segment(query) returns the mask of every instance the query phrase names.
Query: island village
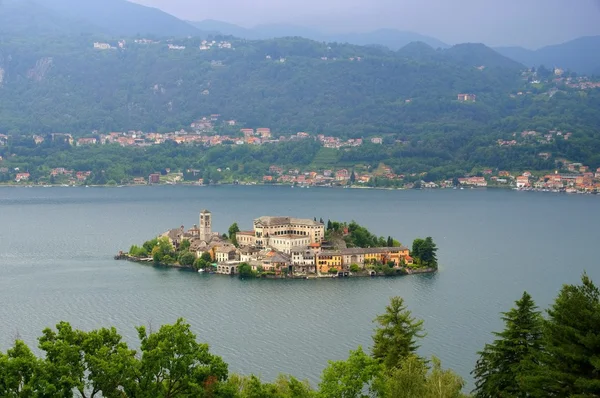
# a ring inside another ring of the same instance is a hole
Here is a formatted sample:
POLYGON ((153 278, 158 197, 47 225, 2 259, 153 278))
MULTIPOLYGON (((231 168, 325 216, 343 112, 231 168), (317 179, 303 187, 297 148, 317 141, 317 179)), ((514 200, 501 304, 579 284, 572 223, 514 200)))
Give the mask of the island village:
POLYGON ((329 221, 326 226, 323 220, 265 216, 255 219, 251 231, 236 231, 228 237, 212 230, 212 214, 207 210, 201 210, 198 223, 186 231, 184 227, 169 230, 152 241, 146 242, 143 247, 132 246, 128 254, 121 252, 114 258, 178 267, 195 269, 199 271, 230 275, 244 275, 283 278, 302 278, 394 275, 433 272, 437 269, 436 250, 431 238, 416 240, 418 246, 422 247, 420 256, 416 259, 411 256, 410 250, 391 238, 377 238, 373 236, 375 244, 368 247, 348 247, 352 233, 358 229, 361 236, 371 236, 368 231, 354 222, 348 225, 329 221))

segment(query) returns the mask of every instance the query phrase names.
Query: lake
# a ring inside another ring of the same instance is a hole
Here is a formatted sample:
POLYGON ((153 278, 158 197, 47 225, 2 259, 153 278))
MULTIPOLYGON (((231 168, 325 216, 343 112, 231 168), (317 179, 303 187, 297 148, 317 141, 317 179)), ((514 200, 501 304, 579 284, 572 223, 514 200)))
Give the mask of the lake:
POLYGON ((444 366, 453 368, 468 380, 477 357, 476 352, 492 339, 491 332, 503 328, 498 313, 508 310, 526 289, 541 307, 546 309, 564 283, 577 283, 584 269, 598 283, 600 275, 596 259, 597 229, 600 224, 600 196, 574 195, 496 190, 467 190, 401 191, 311 188, 222 186, 216 187, 159 186, 153 187, 95 188, 0 188, 0 348, 5 350, 17 336, 34 346, 43 329, 65 319, 83 330, 115 325, 131 344, 137 341, 135 326, 150 325, 155 329, 182 316, 192 325, 195 333, 230 364, 230 371, 257 374, 269 380, 284 372, 316 382, 328 359, 345 359, 350 349, 370 346, 374 317, 383 311, 391 296, 403 296, 414 316, 424 319, 427 336, 422 340, 421 354, 441 357, 444 366), (236 278, 165 269, 113 260, 113 256, 170 228, 198 224, 198 212, 205 207, 213 213, 213 229, 225 233, 230 224, 237 221, 242 229, 250 229, 254 218, 264 215, 287 215, 359 222, 378 235, 393 236, 409 247, 415 237, 432 236, 439 248, 440 271, 436 274, 393 278, 293 281, 261 280, 243 281, 236 278))

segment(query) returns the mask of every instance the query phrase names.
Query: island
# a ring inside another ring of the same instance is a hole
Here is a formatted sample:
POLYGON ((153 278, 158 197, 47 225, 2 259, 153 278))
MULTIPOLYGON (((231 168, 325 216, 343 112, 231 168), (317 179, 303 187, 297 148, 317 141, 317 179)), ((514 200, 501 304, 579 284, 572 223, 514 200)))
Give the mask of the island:
POLYGON ((263 216, 253 220, 253 230, 241 231, 237 223, 231 224, 227 235, 212 231, 212 213, 207 210, 201 210, 198 224, 187 230, 183 226, 168 231, 140 246, 134 245, 126 252, 120 252, 114 259, 148 263, 155 265, 190 269, 195 271, 228 275, 238 275, 243 278, 303 279, 366 276, 394 276, 436 272, 438 267, 436 245, 431 237, 415 239, 411 250, 391 237, 378 237, 354 221, 350 223, 288 217, 263 216))

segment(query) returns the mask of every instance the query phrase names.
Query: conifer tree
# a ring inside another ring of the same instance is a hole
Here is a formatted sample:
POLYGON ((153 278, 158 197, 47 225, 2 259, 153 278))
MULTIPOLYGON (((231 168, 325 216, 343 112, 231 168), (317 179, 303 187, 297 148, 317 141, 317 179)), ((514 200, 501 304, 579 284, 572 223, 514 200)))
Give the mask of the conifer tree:
POLYGON ((600 395, 600 292, 587 275, 583 274, 581 285, 565 285, 562 289, 552 306, 548 311, 548 318, 544 323, 543 349, 540 362, 531 376, 525 378, 525 390, 532 396, 596 397, 600 395))
POLYGON ((373 338, 374 344, 372 350, 373 357, 381 363, 388 369, 392 369, 398 367, 402 361, 411 354, 415 354, 418 347, 416 340, 425 336, 423 329, 423 320, 417 320, 411 316, 411 312, 407 310, 401 297, 392 297, 385 313, 376 317, 375 321, 379 326, 375 330, 373 338))
POLYGON ((542 317, 529 293, 524 292, 520 300, 516 301, 516 307, 503 314, 502 318, 505 324, 505 331, 493 333, 498 339, 491 344, 487 344, 484 349, 479 353, 480 357, 473 372, 476 387, 474 391, 475 397, 481 398, 502 397, 519 397, 524 396, 520 382, 522 375, 528 372, 535 363, 535 358, 540 349, 542 333, 542 317))

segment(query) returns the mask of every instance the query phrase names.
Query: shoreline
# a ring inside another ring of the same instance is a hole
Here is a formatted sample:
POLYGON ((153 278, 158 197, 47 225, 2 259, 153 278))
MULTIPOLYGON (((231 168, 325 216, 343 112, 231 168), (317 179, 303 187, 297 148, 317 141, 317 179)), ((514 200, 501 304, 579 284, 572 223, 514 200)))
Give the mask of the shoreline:
POLYGON ((600 192, 586 191, 578 191, 556 190, 529 188, 525 189, 506 186, 473 187, 449 188, 423 188, 411 189, 407 188, 355 186, 328 186, 324 185, 296 186, 285 184, 244 183, 237 184, 231 183, 221 183, 217 184, 203 185, 192 183, 179 183, 175 184, 138 184, 116 185, 70 185, 66 186, 61 184, 49 185, 0 184, 0 188, 19 188, 23 189, 28 188, 105 188, 109 189, 126 188, 143 188, 176 186, 179 187, 193 187, 202 188, 226 186, 263 187, 289 187, 301 189, 343 189, 366 190, 393 191, 423 191, 456 190, 499 190, 508 191, 549 193, 575 195, 600 195, 600 192))
MULTIPOLYGON (((321 274, 298 275, 292 276, 271 275, 259 276, 251 278, 239 278, 246 280, 254 279, 259 280, 265 279, 272 280, 302 280, 325 279, 340 279, 363 278, 377 278, 382 277, 393 278, 413 275, 430 274, 435 274, 439 270, 436 268, 423 268, 415 269, 405 268, 393 275, 386 275, 382 273, 372 272, 365 272, 354 274, 348 271, 348 275, 341 276, 337 275, 321 274)), ((114 256, 114 261, 124 261, 148 265, 153 267, 162 268, 167 268, 203 274, 223 276, 224 277, 239 277, 239 274, 225 274, 214 272, 200 272, 194 268, 177 264, 172 264, 156 263, 150 258, 139 258, 123 253, 114 256)))

